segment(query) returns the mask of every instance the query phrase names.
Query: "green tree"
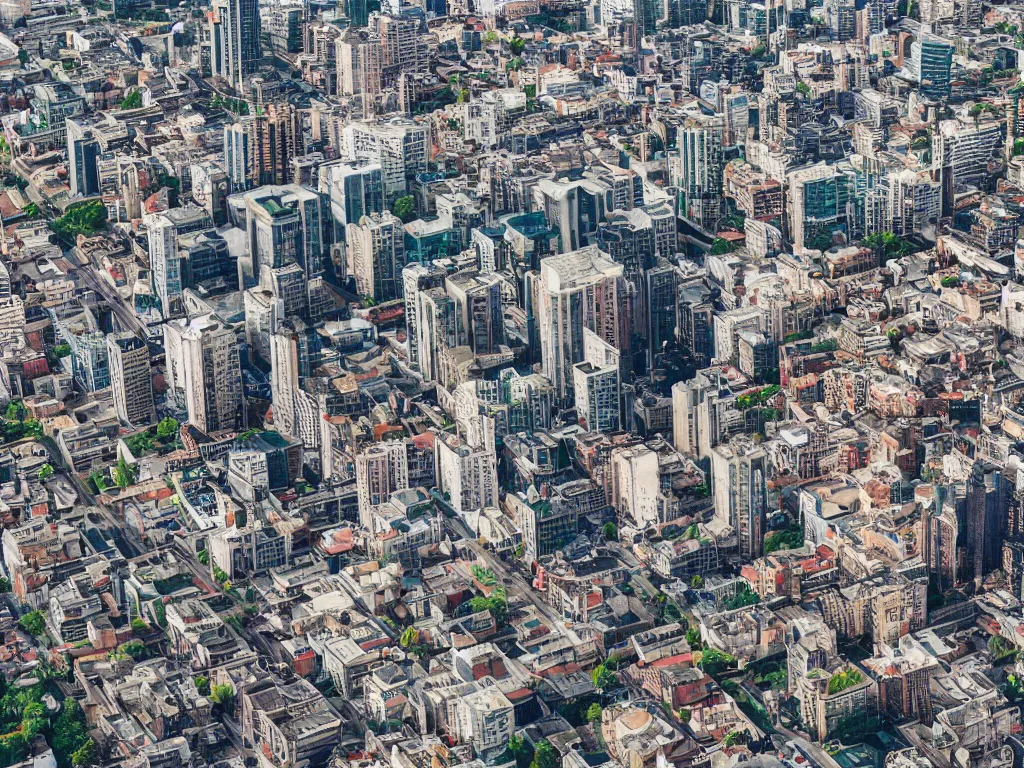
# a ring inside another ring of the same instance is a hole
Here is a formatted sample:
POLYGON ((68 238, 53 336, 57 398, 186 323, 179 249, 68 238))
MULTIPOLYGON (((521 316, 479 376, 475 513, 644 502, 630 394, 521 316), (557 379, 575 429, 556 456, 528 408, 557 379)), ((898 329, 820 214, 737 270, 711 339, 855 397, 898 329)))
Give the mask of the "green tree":
POLYGON ((508 619, 508 608, 507 601, 504 594, 495 589, 495 594, 488 598, 480 597, 475 597, 471 599, 470 604, 471 610, 475 613, 485 611, 489 611, 494 618, 497 626, 506 626, 508 619))
POLYGON ((61 358, 65 357, 70 356, 71 352, 70 344, 62 343, 56 345, 53 349, 53 353, 56 358, 61 358))
POLYGON ((149 625, 145 621, 140 618, 133 618, 130 623, 132 630, 137 633, 144 633, 149 631, 149 625))
POLYGON ((514 757, 516 761, 516 768, 529 768, 533 755, 533 750, 523 737, 516 735, 512 735, 509 739, 508 746, 508 750, 514 757))
POLYGON ((716 238, 712 243, 710 253, 713 255, 723 255, 732 252, 733 248, 729 241, 723 238, 716 238))
POLYGON ((58 235, 66 241, 73 242, 79 234, 86 236, 91 236, 103 230, 107 219, 107 209, 101 200, 92 200, 86 202, 78 203, 67 208, 63 216, 53 222, 51 226, 58 235))
POLYGON ((198 691, 201 696, 210 696, 210 683, 208 678, 202 675, 198 675, 194 679, 198 691))
POLYGON ((999 635, 993 635, 988 642, 988 650, 996 659, 1000 659, 1016 652, 1005 639, 999 635))
POLYGON ((392 213, 404 223, 411 221, 415 218, 415 198, 409 194, 396 199, 392 206, 392 213))
POLYGON ((63 704, 63 710, 54 722, 50 742, 60 768, 70 768, 73 764, 73 757, 75 753, 82 749, 89 740, 87 728, 81 707, 74 698, 66 698, 63 704))
POLYGON ((143 105, 142 93, 138 90, 133 90, 122 100, 119 106, 119 109, 124 110, 128 110, 141 108, 143 105))
POLYGON ((830 678, 827 689, 829 695, 837 693, 857 685, 863 681, 863 676, 855 669, 852 668, 839 671, 830 678))
POLYGON ((698 629, 694 627, 692 627, 686 631, 686 640, 691 649, 696 649, 701 647, 702 642, 700 633, 698 629))
POLYGON ((46 631, 46 622, 44 614, 39 609, 25 614, 19 620, 19 626, 26 632, 34 636, 42 636, 46 631))
POLYGON ((157 424, 156 434, 159 439, 164 440, 177 436, 179 429, 179 422, 175 419, 171 417, 166 417, 157 424))
POLYGON ((125 442, 128 448, 134 456, 138 457, 154 449, 154 444, 152 438, 147 432, 141 432, 127 438, 125 442))
POLYGON ((23 48, 19 48, 18 57, 19 63, 23 66, 28 63, 29 59, 29 55, 27 51, 23 48))
POLYGON ((509 48, 512 55, 517 57, 521 55, 525 49, 526 45, 526 41, 517 36, 511 38, 509 41, 509 48))
POLYGON ((8 405, 5 414, 5 418, 9 421, 24 421, 27 412, 21 400, 13 400, 8 405))
POLYGON ((723 742, 726 747, 730 747, 746 743, 749 739, 749 734, 745 731, 729 731, 724 738, 723 742))
POLYGON ((603 711, 601 705, 596 702, 590 705, 587 711, 587 720, 591 723, 600 723, 602 718, 603 711))
POLYGON ((48 463, 43 465, 40 469, 38 473, 38 479, 43 482, 54 475, 55 471, 53 467, 48 463))
POLYGON ((137 476, 137 472, 135 467, 127 463, 122 456, 118 461, 111 474, 112 479, 114 483, 118 488, 123 489, 128 488, 136 482, 137 476))
POLYGON ((606 540, 610 541, 618 539, 618 530, 616 524, 612 522, 606 522, 602 528, 602 532, 606 540))
POLYGON ((591 675, 592 682, 595 687, 602 691, 609 689, 618 684, 618 676, 607 667, 604 662, 593 669, 591 675))
POLYGON ((74 768, 84 768, 97 764, 96 745, 92 739, 88 739, 84 744, 71 755, 71 763, 74 768))
POLYGON ((408 627, 403 633, 399 640, 401 646, 408 649, 415 645, 419 642, 419 632, 413 627, 408 627))
POLYGON ((740 588, 734 596, 725 601, 724 606, 726 610, 735 610, 760 603, 760 596, 750 588, 749 584, 744 582, 740 588))
POLYGON ((235 699, 235 692, 232 684, 215 684, 211 686, 210 699, 213 703, 218 705, 225 711, 229 713, 233 712, 235 699))
POLYGON ((208 550, 204 549, 197 552, 197 558, 199 562, 203 565, 209 565, 209 555, 208 550))
POLYGON ((561 761, 557 752, 548 740, 545 739, 538 742, 534 752, 534 757, 530 764, 530 768, 559 768, 561 761))
POLYGON ((727 669, 735 664, 736 658, 730 654, 722 652, 712 648, 706 648, 702 653, 701 659, 699 665, 704 671, 713 676, 727 669))
POLYGON ((3 594, 11 592, 11 584, 9 579, 5 577, 0 577, 0 594, 3 594))
POLYGON ((137 661, 143 659, 147 654, 147 650, 145 644, 138 640, 130 640, 117 647, 119 652, 128 656, 137 661))
POLYGON ((690 587, 697 590, 702 589, 704 585, 704 581, 703 577, 696 573, 691 579, 689 583, 690 587))
POLYGON ((680 708, 677 713, 678 718, 682 723, 687 724, 689 723, 692 717, 692 710, 684 708, 680 708))

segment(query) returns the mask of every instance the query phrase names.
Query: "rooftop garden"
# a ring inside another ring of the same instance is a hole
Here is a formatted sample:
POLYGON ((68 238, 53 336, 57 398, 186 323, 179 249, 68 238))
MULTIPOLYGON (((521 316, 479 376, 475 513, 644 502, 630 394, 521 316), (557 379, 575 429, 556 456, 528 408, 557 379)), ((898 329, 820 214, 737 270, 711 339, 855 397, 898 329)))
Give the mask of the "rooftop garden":
POLYGON ((829 680, 827 690, 828 695, 834 695, 857 685, 863 682, 863 677, 860 672, 852 668, 835 673, 829 680))

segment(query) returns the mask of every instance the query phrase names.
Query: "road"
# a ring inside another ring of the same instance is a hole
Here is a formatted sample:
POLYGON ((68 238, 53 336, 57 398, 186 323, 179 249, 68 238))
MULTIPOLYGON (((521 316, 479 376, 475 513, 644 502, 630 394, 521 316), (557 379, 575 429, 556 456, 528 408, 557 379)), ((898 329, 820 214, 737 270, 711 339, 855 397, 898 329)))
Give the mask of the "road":
POLYGON ((485 548, 474 538, 461 519, 456 518, 461 528, 465 529, 463 537, 467 547, 498 577, 501 584, 505 587, 507 592, 512 592, 521 599, 534 605, 538 612, 554 625, 559 626, 564 626, 566 622, 564 618, 542 598, 524 578, 485 548))
POLYGON ((148 340, 145 326, 130 307, 126 303, 114 287, 96 272, 96 268, 89 264, 83 264, 75 248, 67 252, 66 256, 68 260, 75 268, 75 275, 79 277, 83 283, 94 291, 106 301, 117 320, 122 330, 132 332, 144 341, 148 340))
POLYGON ((780 724, 772 724, 777 732, 793 743, 809 758, 823 768, 841 768, 838 762, 833 758, 820 746, 780 724))

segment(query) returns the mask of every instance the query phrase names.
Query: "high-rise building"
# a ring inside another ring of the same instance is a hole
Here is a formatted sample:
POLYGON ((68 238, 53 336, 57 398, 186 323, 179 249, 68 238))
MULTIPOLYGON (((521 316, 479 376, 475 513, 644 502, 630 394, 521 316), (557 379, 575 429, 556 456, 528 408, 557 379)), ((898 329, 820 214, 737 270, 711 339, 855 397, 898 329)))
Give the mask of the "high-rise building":
POLYGON ((677 291, 680 275, 679 269, 666 261, 665 261, 645 273, 646 318, 647 322, 646 335, 648 345, 649 363, 653 366, 654 359, 667 345, 676 341, 677 314, 677 291))
POLYGON ((207 210, 194 205, 187 205, 179 208, 173 208, 158 214, 150 214, 143 218, 147 228, 152 289, 160 301, 161 313, 165 319, 181 316, 184 312, 182 293, 187 284, 186 265, 186 255, 179 249, 179 238, 184 235, 209 229, 214 224, 207 210))
POLYGON ((646 272, 654 266, 656 246, 652 220, 644 210, 638 209, 612 211, 598 227, 595 240, 597 246, 614 261, 623 265, 625 279, 637 289, 633 318, 637 326, 633 330, 641 335, 645 334, 644 319, 647 315, 646 272))
POLYGON ((100 191, 100 184, 98 162, 101 151, 99 142, 88 125, 76 120, 66 119, 69 181, 72 195, 82 197, 98 195, 100 191))
POLYGON ((374 98, 382 92, 383 47, 379 35, 371 30, 350 28, 335 41, 336 53, 336 62, 339 94, 346 96, 357 96, 361 98, 362 114, 364 118, 371 117, 374 112, 374 98))
POLYGON ((504 342, 504 322, 501 296, 502 280, 494 273, 461 272, 450 276, 445 281, 445 289, 455 304, 457 345, 470 347, 474 355, 494 354, 504 342))
POLYGON ((246 422, 239 356, 239 344, 235 331, 213 314, 206 314, 183 320, 175 320, 164 324, 168 385, 174 396, 183 400, 191 424, 207 434, 238 429, 246 422))
POLYGON ((976 585, 980 586, 987 574, 999 567, 1001 563, 1001 546, 1006 523, 1007 497, 1008 490, 1000 467, 982 459, 976 459, 967 483, 965 541, 964 578, 973 578, 976 585))
POLYGON ((416 321, 418 366, 421 373, 428 380, 440 380, 441 364, 441 353, 444 349, 457 346, 457 328, 455 303, 441 286, 418 290, 417 299, 418 312, 416 321))
POLYGON ((833 166, 821 162, 810 167, 799 169, 788 174, 787 181, 789 187, 788 208, 788 222, 790 239, 793 243, 794 252, 799 255, 806 249, 825 250, 831 246, 833 232, 848 230, 849 185, 846 178, 833 166))
POLYGON ((724 121, 721 115, 687 118, 677 130, 677 150, 669 158, 670 183, 679 188, 679 213, 707 229, 713 229, 720 215, 723 190, 723 155, 724 121))
POLYGON ((748 560, 760 556, 764 536, 767 531, 767 480, 768 474, 767 455, 745 435, 734 437, 730 442, 715 446, 711 451, 711 466, 714 482, 715 514, 736 531, 738 539, 740 555, 748 560))
POLYGON ((346 228, 346 239, 349 267, 349 273, 355 276, 357 291, 360 295, 369 296, 378 302, 394 300, 401 297, 402 291, 401 271, 405 265, 405 250, 404 229, 401 221, 388 211, 362 216, 358 223, 349 224, 346 228))
POLYGON ((239 93, 244 92, 245 78, 257 71, 262 52, 260 42, 261 26, 258 0, 219 0, 214 9, 222 41, 221 48, 223 55, 220 61, 222 67, 213 73, 222 77, 239 93))
POLYGON ((401 440, 391 440, 372 444, 355 456, 355 465, 357 496, 361 524, 369 529, 371 516, 371 508, 385 503, 393 492, 408 488, 408 460, 406 443, 401 440))
POLYGON ((416 15, 411 6, 405 6, 398 14, 375 14, 370 21, 370 27, 375 30, 381 42, 383 57, 383 82, 388 85, 395 83, 400 73, 413 73, 422 71, 428 60, 422 14, 416 15))
POLYGON ((619 352, 589 329, 584 327, 584 361, 573 365, 573 379, 577 414, 580 422, 589 432, 616 432, 621 428, 620 387, 620 367, 619 352))
POLYGON ((153 390, 153 373, 147 344, 133 334, 123 333, 107 336, 108 362, 112 395, 115 411, 120 421, 133 426, 141 426, 152 423, 155 419, 155 412, 153 390))
POLYGON ((320 411, 315 397, 302 388, 302 384, 311 374, 319 351, 318 338, 313 327, 307 326, 300 320, 287 320, 270 337, 271 385, 274 425, 282 434, 302 441, 306 448, 317 452, 322 437, 319 422, 320 411))
POLYGON ((921 94, 929 98, 938 99, 949 97, 951 90, 951 68, 955 46, 938 37, 925 34, 922 39, 911 42, 911 55, 906 64, 908 71, 919 81, 921 94))
POLYGON ((105 334, 94 328, 78 333, 70 333, 65 337, 71 349, 72 372, 77 386, 87 392, 94 392, 107 388, 110 384, 109 360, 105 334))
POLYGON ((346 225, 357 223, 365 215, 382 212, 386 209, 383 188, 383 178, 380 163, 366 160, 360 161, 334 161, 321 165, 319 171, 318 185, 319 192, 329 198, 335 229, 334 241, 344 240, 346 225))
POLYGON ((449 494, 452 507, 461 514, 498 506, 498 495, 497 460, 493 448, 489 446, 472 447, 455 437, 438 440, 439 481, 441 489, 449 494))
POLYGON ((667 0, 667 27, 674 28, 699 24, 706 21, 708 12, 708 0, 667 0))
POLYGON ((294 106, 286 103, 272 103, 261 108, 261 114, 251 115, 240 118, 238 122, 225 127, 224 146, 226 169, 233 188, 239 190, 268 184, 285 185, 292 181, 291 163, 299 152, 298 147, 301 137, 298 114, 294 106))
POLYGON ((585 178, 571 181, 543 179, 535 186, 533 192, 535 209, 543 212, 551 228, 557 230, 560 240, 560 251, 564 253, 579 249, 593 243, 600 224, 609 212, 607 205, 610 196, 608 186, 593 178, 585 178))
POLYGON ((419 327, 421 310, 419 294, 427 289, 442 287, 447 273, 442 269, 414 263, 406 266, 402 271, 402 277, 405 306, 405 315, 410 364, 416 369, 421 370, 421 359, 419 327))
POLYGON ((308 280, 323 273, 331 237, 323 211, 323 201, 317 193, 296 184, 264 186, 242 195, 246 221, 245 225, 254 276, 259 275, 264 266, 275 269, 298 263, 308 280))
POLYGON ((256 175, 252 170, 250 165, 252 154, 250 143, 253 137, 254 129, 250 127, 248 122, 242 121, 224 127, 224 157, 225 169, 232 191, 238 191, 247 189, 256 184, 252 180, 256 175))
POLYGON ((430 129, 428 123, 414 121, 403 118, 395 118, 385 121, 361 121, 348 124, 343 128, 343 141, 347 158, 353 160, 370 160, 380 163, 384 187, 384 195, 388 198, 405 193, 408 179, 427 170, 430 150, 430 129))
POLYGON ((584 328, 588 328, 613 347, 622 350, 628 348, 628 313, 625 308, 626 288, 622 265, 612 261, 594 245, 583 249, 542 259, 540 276, 533 275, 532 291, 537 309, 543 371, 555 387, 558 399, 566 404, 573 395, 573 365, 584 360, 584 328))

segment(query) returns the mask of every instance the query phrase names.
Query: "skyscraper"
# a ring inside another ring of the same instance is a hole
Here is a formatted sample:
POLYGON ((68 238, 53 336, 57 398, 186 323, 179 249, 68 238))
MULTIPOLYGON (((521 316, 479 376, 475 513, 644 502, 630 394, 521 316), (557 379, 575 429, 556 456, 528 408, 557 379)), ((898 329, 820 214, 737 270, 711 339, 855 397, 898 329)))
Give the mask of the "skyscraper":
POLYGON ((788 220, 790 237, 796 254, 802 254, 805 249, 823 250, 831 246, 833 231, 848 229, 848 213, 849 191, 847 181, 833 166, 821 162, 815 165, 790 172, 787 177, 790 193, 788 199, 788 220))
POLYGON ((722 149, 724 129, 724 119, 719 115, 687 118, 679 128, 677 136, 678 150, 669 159, 670 178, 673 185, 679 187, 679 212, 706 229, 712 229, 720 215, 723 190, 723 158, 722 149))
POLYGON ((617 432, 621 427, 619 354, 616 349, 601 339, 586 327, 583 332, 585 360, 573 366, 573 377, 577 414, 582 425, 591 432, 617 432))
POLYGON ((504 343, 504 325, 501 295, 501 279, 493 273, 462 272, 448 277, 445 282, 447 292, 455 302, 458 345, 470 346, 475 356, 496 353, 499 346, 504 343))
POLYGON ((212 219, 206 210, 194 205, 171 209, 159 214, 147 215, 144 220, 147 227, 152 289, 160 301, 161 314, 166 319, 183 315, 182 293, 186 285, 186 258, 179 248, 179 236, 212 228, 212 219))
POLYGON ((976 585, 980 586, 986 575, 1001 565, 1001 545, 1006 523, 1006 485, 999 467, 981 458, 975 460, 967 483, 965 541, 966 552, 964 577, 972 577, 976 585))
POLYGON ((937 99, 949 97, 951 89, 951 67, 955 47, 944 40, 931 35, 925 35, 922 39, 911 44, 911 55, 907 65, 908 70, 919 80, 921 93, 930 98, 937 99))
POLYGON ((225 164, 228 175, 234 189, 248 189, 256 186, 270 184, 284 185, 292 181, 291 164, 297 153, 297 143, 301 137, 296 110, 293 105, 273 103, 263 108, 261 114, 243 117, 237 122, 225 127, 224 140, 225 164))
POLYGON ((243 195, 246 220, 245 226, 254 275, 258 275, 264 266, 275 269, 298 263, 308 280, 322 274, 331 236, 323 214, 321 197, 316 193, 299 185, 264 186, 243 195))
POLYGON ((336 62, 339 93, 346 96, 360 96, 362 101, 362 117, 370 117, 373 113, 374 97, 382 91, 383 48, 380 38, 376 33, 368 30, 351 28, 336 40, 336 62))
POLYGON ((100 152, 100 146, 91 129, 87 125, 68 118, 66 122, 67 134, 68 168, 72 195, 85 197, 99 194, 100 190, 98 163, 100 152))
POLYGON ((573 365, 584 360, 583 328, 588 328, 613 347, 622 350, 628 348, 628 318, 625 310, 626 288, 622 265, 612 261, 594 245, 583 249, 542 259, 539 278, 535 277, 533 286, 538 314, 543 372, 554 384, 559 401, 567 403, 573 395, 573 365))
POLYGON ((329 196, 332 216, 338 240, 343 239, 346 225, 359 222, 362 216, 373 213, 379 213, 385 210, 382 173, 380 163, 371 161, 334 161, 320 166, 318 180, 320 193, 329 196))
POLYGON ((680 276, 678 268, 665 261, 645 274, 646 318, 647 322, 646 335, 648 342, 649 363, 653 365, 655 356, 669 343, 674 342, 676 338, 677 314, 677 288, 680 276))
POLYGON ((182 399, 187 410, 190 423, 207 434, 238 429, 245 423, 245 413, 241 377, 238 340, 235 331, 212 313, 185 320, 177 320, 166 323, 164 329, 168 383, 173 395, 182 399))
POLYGON ((343 128, 343 137, 347 158, 354 160, 369 160, 380 163, 384 187, 385 197, 406 194, 407 179, 427 170, 430 151, 430 123, 416 122, 402 118, 396 118, 383 122, 361 121, 348 124, 343 128))
POLYGON ((443 285, 446 273, 443 269, 425 266, 417 263, 413 263, 406 266, 402 271, 402 277, 404 292, 406 324, 410 364, 420 371, 422 353, 419 329, 421 310, 420 293, 431 288, 437 288, 443 285))
POLYGON ((715 514, 737 531, 740 555, 748 559, 760 556, 767 523, 767 455, 746 436, 736 436, 730 443, 716 446, 711 450, 711 465, 714 482, 715 514))
POLYGON ((378 214, 365 215, 355 224, 349 224, 346 228, 346 237, 349 265, 349 273, 355 276, 357 291, 360 295, 370 296, 377 302, 394 300, 400 297, 402 289, 401 271, 405 265, 405 234, 401 221, 388 211, 378 214))
POLYGON ((456 437, 437 440, 440 487, 450 495, 452 507, 461 514, 498 506, 498 495, 497 461, 493 446, 472 447, 456 437))
POLYGON ((152 380, 153 376, 148 347, 142 340, 129 333, 110 335, 106 338, 112 396, 116 414, 121 422, 134 426, 140 426, 152 423, 155 419, 155 413, 152 380))
POLYGON ((215 73, 224 77, 237 92, 243 93, 245 78, 256 71, 261 57, 259 0, 221 0, 216 7, 218 13, 221 33, 223 37, 223 70, 215 73))
POLYGON ((360 520, 363 525, 369 528, 371 507, 382 504, 387 501, 392 492, 408 488, 408 460, 406 443, 401 440, 392 440, 373 444, 355 456, 355 464, 357 495, 360 520))

